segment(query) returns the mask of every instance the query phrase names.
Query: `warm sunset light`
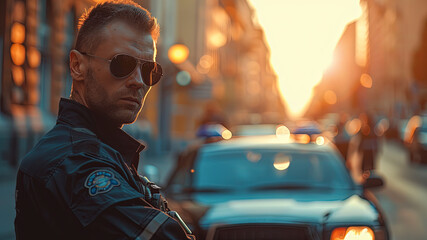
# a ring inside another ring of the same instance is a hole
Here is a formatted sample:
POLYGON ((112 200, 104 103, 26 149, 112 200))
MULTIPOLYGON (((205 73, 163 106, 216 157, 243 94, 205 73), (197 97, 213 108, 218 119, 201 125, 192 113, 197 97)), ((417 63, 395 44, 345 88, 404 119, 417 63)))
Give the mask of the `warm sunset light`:
POLYGON ((312 89, 321 79, 323 71, 331 64, 332 60, 333 51, 347 23, 357 18, 361 15, 361 9, 357 0, 326 0, 322 1, 314 0, 302 0, 298 1, 288 0, 251 0, 256 11, 260 25, 264 28, 267 40, 271 50, 271 61, 274 69, 278 76, 278 85, 288 108, 288 112, 290 116, 296 117, 303 114, 312 96, 312 89))

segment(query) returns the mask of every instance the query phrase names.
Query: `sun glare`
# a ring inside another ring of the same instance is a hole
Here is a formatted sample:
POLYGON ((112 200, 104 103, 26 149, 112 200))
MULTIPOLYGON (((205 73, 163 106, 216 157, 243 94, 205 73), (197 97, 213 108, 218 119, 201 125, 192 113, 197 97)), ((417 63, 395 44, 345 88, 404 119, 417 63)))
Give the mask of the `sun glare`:
POLYGON ((250 0, 256 12, 259 23, 263 28, 271 51, 271 61, 278 78, 278 85, 290 117, 297 117, 304 113, 312 96, 312 89, 321 79, 323 72, 332 62, 333 51, 347 23, 361 16, 361 11, 358 0, 301 0, 297 1, 291 0, 250 0))

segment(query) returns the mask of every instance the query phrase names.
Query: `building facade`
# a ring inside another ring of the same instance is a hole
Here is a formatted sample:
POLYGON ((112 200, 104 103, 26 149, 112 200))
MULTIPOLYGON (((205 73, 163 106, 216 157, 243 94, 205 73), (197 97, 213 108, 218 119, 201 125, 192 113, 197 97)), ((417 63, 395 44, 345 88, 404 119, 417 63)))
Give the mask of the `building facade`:
MULTIPOLYGON (((146 142, 148 146, 144 154, 154 154, 179 148, 186 141, 194 139, 198 128, 209 109, 215 109, 215 114, 222 115, 229 126, 243 123, 284 122, 285 112, 277 87, 277 79, 269 63, 269 52, 263 32, 253 19, 253 10, 245 0, 140 0, 136 3, 150 10, 160 23, 161 35, 157 45, 158 51, 157 61, 164 67, 164 77, 158 86, 153 87, 138 120, 134 124, 125 126, 125 130, 135 137, 146 142), (177 44, 182 44, 188 48, 188 56, 183 62, 173 63, 168 53, 170 48, 177 44)), ((6 0, 1 2, 0 29, 1 50, 0 54, 1 94, 0 111, 0 158, 16 167, 24 155, 46 131, 50 129, 55 123, 60 98, 69 96, 72 82, 69 72, 68 55, 73 46, 77 31, 78 18, 85 10, 98 1, 90 0, 6 0)))
MULTIPOLYGON (((426 80, 418 80, 414 71, 416 52, 423 48, 423 34, 427 17, 427 2, 420 0, 409 1, 401 0, 362 0, 360 4, 363 12, 360 18, 349 24, 336 48, 336 52, 345 53, 335 55, 335 62, 352 62, 349 66, 339 69, 329 69, 324 75, 323 79, 317 88, 315 96, 307 115, 320 116, 329 112, 336 112, 345 111, 352 114, 357 114, 361 112, 368 112, 389 117, 391 119, 399 119, 406 118, 422 110, 424 99, 427 93, 427 84, 421 83, 426 80), (343 83, 349 86, 342 90, 336 89, 336 101, 328 103, 323 100, 326 92, 343 83), (348 45, 346 49, 340 48, 343 44, 348 45), (341 72, 349 71, 347 75, 341 72), (330 76, 341 76, 336 78, 330 76)), ((420 63, 427 63, 427 59, 420 59, 420 63)))
POLYGON ((163 29, 160 57, 168 62, 167 52, 174 44, 183 44, 189 48, 188 58, 183 62, 170 66, 167 79, 161 83, 168 86, 162 89, 160 101, 165 101, 165 110, 163 120, 170 120, 160 126, 160 136, 166 141, 161 145, 173 148, 173 142, 177 140, 190 140, 195 138, 198 127, 212 117, 211 121, 219 121, 229 126, 246 123, 261 123, 272 122, 279 123, 285 120, 285 111, 277 86, 277 78, 271 67, 269 59, 270 55, 262 29, 254 20, 254 11, 246 0, 183 0, 179 1, 163 0, 153 4, 153 13, 158 18, 163 29), (188 76, 188 81, 180 82, 182 76, 188 76))
MULTIPOLYGON (((96 1, 88 0, 66 0, 62 1, 46 0, 1 0, 0 31, 1 48, 0 55, 0 74, 1 78, 0 97, 0 160, 16 167, 19 162, 43 134, 47 132, 55 124, 59 101, 61 97, 69 97, 72 82, 69 72, 69 62, 68 55, 73 46, 77 31, 77 25, 79 16, 96 1)), ((150 133, 151 129, 145 121, 139 121, 126 129, 135 136, 145 136, 150 133)), ((150 3, 138 2, 148 8, 150 3)), ((145 109, 147 115, 155 115, 147 113, 151 109, 145 109)))

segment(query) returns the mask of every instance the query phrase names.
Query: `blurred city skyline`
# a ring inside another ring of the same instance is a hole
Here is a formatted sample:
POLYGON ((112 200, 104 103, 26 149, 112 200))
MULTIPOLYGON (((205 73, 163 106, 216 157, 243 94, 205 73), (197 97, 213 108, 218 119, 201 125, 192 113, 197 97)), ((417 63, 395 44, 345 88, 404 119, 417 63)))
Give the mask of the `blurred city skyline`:
POLYGON ((322 78, 323 72, 329 67, 333 65, 333 52, 347 24, 359 17, 362 12, 358 0, 328 0, 324 1, 310 0, 297 1, 285 0, 249 0, 256 12, 259 23, 264 30, 266 37, 266 41, 271 51, 271 64, 278 77, 278 86, 290 118, 297 118, 304 114, 313 95, 312 91, 322 78))

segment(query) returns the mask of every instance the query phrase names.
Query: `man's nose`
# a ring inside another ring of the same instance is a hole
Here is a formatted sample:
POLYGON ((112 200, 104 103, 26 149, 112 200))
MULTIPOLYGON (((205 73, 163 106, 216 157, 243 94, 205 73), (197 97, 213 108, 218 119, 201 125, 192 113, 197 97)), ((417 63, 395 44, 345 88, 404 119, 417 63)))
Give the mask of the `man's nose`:
POLYGON ((135 70, 129 77, 129 79, 127 79, 127 86, 130 88, 141 88, 144 86, 143 77, 141 70, 141 69, 138 65, 135 70))

